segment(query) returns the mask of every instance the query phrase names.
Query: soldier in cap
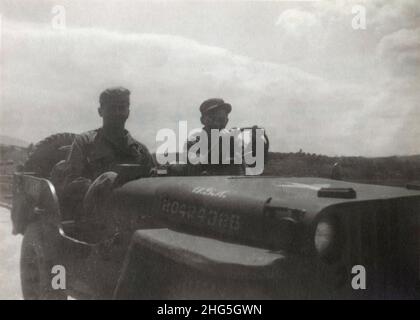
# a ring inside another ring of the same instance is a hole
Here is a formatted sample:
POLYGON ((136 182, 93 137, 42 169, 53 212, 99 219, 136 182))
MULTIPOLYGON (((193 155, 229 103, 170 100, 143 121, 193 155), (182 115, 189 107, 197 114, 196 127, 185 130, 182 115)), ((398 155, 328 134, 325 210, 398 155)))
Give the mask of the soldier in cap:
MULTIPOLYGON (((208 141, 207 160, 207 164, 197 166, 199 173, 205 172, 211 175, 244 175, 246 166, 244 158, 244 149, 251 141, 245 141, 243 134, 239 134, 242 129, 234 128, 230 130, 226 129, 229 119, 228 117, 232 110, 232 105, 219 98, 211 98, 203 101, 199 108, 201 115, 200 121, 204 126, 201 131, 189 137, 186 146, 187 152, 189 152, 192 146, 199 142, 202 133, 206 133, 208 141), (229 143, 230 148, 228 157, 223 163, 223 149, 222 144, 227 141, 231 142, 229 143), (219 160, 216 165, 211 163, 211 155, 216 149, 218 147, 219 160), (218 130, 219 136, 218 141, 212 141, 211 130, 218 130), (234 159, 238 157, 243 160, 241 164, 235 164, 234 159), (235 148, 235 143, 240 143, 241 148, 235 148), (229 140, 223 138, 226 136, 229 140), (237 152, 238 149, 242 151, 237 152)), ((268 153, 268 138, 264 135, 263 139, 264 147, 264 153, 268 153)), ((196 170, 189 170, 193 175, 197 174, 196 170)), ((258 128, 256 125, 252 129, 258 128)), ((201 155, 197 154, 195 156, 199 157, 201 155)), ((255 140, 253 143, 255 149, 255 140)))
POLYGON ((65 197, 70 197, 73 203, 81 203, 90 187, 88 194, 93 195, 86 200, 84 212, 91 211, 94 204, 95 194, 100 194, 111 189, 116 177, 115 166, 122 163, 141 164, 150 170, 153 165, 153 160, 146 146, 135 140, 125 128, 125 123, 129 116, 130 96, 130 91, 122 87, 112 87, 100 93, 98 113, 102 120, 102 128, 86 132, 77 136, 72 145, 66 162, 65 177, 63 192, 65 197))
MULTIPOLYGON (((218 141, 212 141, 211 134, 211 130, 218 130, 220 137, 224 135, 228 135, 231 133, 226 128, 229 119, 228 117, 232 110, 232 105, 219 98, 210 98, 201 103, 199 108, 201 115, 201 123, 203 124, 202 133, 206 133, 208 141, 207 160, 208 164, 202 164, 197 167, 198 170, 212 175, 223 174, 243 174, 243 165, 238 166, 226 165, 222 163, 222 141, 221 137, 218 141), (211 153, 214 152, 215 148, 219 148, 219 161, 217 165, 211 164, 211 153)), ((187 142, 186 151, 188 152, 192 146, 200 140, 201 133, 196 133, 193 137, 189 137, 187 142)), ((231 153, 233 150, 233 146, 231 143, 231 153)), ((230 136, 231 142, 234 140, 230 136)), ((194 172, 194 170, 190 170, 190 172, 194 172)))
POLYGON ((201 118, 201 122, 204 126, 203 130, 204 130, 210 134, 210 130, 213 129, 224 130, 228 122, 228 116, 232 110, 231 104, 225 102, 223 99, 217 98, 212 98, 204 101, 200 106, 201 118))

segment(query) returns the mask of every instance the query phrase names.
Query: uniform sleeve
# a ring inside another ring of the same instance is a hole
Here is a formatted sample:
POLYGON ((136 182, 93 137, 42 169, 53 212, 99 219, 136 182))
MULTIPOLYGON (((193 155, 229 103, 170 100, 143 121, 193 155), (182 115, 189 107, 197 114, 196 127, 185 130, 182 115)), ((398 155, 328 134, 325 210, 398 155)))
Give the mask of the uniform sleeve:
POLYGON ((142 144, 140 144, 140 150, 141 156, 140 154, 139 164, 140 164, 149 168, 149 170, 156 166, 155 162, 151 154, 146 146, 142 144))
POLYGON ((199 132, 194 132, 188 136, 186 143, 185 141, 183 152, 186 152, 186 156, 187 164, 194 165, 189 161, 193 159, 193 163, 196 163, 197 159, 201 156, 199 151, 203 151, 204 153, 204 150, 198 149, 195 150, 195 153, 189 154, 191 148, 195 145, 200 142, 200 135, 203 134, 203 131, 197 131, 199 132))
POLYGON ((81 139, 77 137, 74 141, 66 161, 64 188, 65 193, 76 192, 84 195, 88 188, 91 183, 90 177, 83 176, 83 174, 87 165, 87 158, 85 152, 83 151, 81 139))

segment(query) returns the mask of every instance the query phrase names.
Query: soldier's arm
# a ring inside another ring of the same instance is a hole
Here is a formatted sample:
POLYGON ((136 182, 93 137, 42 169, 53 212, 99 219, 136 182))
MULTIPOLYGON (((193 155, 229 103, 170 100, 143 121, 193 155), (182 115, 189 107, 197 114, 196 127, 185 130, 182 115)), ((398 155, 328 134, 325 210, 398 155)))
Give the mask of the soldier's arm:
POLYGON ((91 181, 90 177, 83 176, 84 172, 86 172, 87 162, 87 157, 83 149, 83 143, 80 137, 76 137, 73 143, 69 154, 66 160, 65 178, 64 185, 64 189, 66 193, 75 191, 78 193, 84 194, 87 190, 92 181, 91 181))
POLYGON ((152 156, 148 149, 145 145, 141 144, 140 143, 141 149, 141 151, 140 164, 149 168, 149 170, 150 170, 155 167, 156 167, 155 161, 154 161, 152 156))
POLYGON ((186 157, 185 157, 187 161, 187 164, 191 164, 190 163, 188 155, 189 151, 191 148, 195 143, 195 141, 193 141, 187 140, 184 145, 184 147, 182 151, 186 153, 186 157))

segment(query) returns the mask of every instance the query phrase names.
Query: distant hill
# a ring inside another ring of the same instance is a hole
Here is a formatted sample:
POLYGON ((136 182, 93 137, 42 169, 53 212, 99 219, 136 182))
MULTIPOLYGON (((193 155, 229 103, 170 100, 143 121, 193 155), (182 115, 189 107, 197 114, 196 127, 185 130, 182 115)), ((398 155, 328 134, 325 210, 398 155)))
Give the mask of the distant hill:
POLYGON ((26 148, 15 146, 14 145, 8 146, 0 144, 0 174, 8 174, 14 171, 16 165, 23 164, 26 160, 28 156, 28 149, 26 148))
POLYGON ((389 185, 404 185, 408 182, 413 181, 420 181, 420 155, 380 157, 371 158, 363 157, 332 157, 321 155, 301 152, 295 153, 280 153, 274 152, 269 154, 268 160, 265 166, 264 175, 286 176, 307 176, 331 178, 334 164, 338 163, 338 170, 342 180, 389 185))
POLYGON ((11 146, 16 146, 25 148, 29 146, 29 142, 16 138, 4 135, 0 135, 0 145, 11 146))

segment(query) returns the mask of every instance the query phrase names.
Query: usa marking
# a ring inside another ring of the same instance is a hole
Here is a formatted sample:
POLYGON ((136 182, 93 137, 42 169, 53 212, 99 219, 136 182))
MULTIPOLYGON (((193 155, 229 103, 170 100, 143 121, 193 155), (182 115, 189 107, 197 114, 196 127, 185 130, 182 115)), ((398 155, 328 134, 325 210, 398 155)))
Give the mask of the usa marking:
POLYGON ((197 194, 204 195, 212 197, 222 198, 222 199, 226 198, 226 196, 228 192, 227 190, 219 191, 215 191, 217 190, 211 187, 195 187, 192 191, 192 193, 197 194))

